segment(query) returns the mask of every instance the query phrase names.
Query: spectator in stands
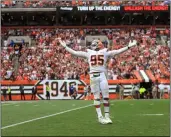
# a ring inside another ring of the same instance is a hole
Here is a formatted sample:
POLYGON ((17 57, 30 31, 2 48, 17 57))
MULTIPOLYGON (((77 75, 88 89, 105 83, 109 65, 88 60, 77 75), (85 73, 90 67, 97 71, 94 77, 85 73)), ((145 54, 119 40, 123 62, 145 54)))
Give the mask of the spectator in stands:
POLYGON ((6 73, 5 78, 6 80, 10 80, 11 79, 13 74, 13 69, 11 65, 7 70, 6 73))
MULTIPOLYGON (((88 34, 92 34, 97 31, 94 29, 83 29, 80 31, 77 29, 72 30, 66 29, 23 29, 20 35, 24 35, 31 36, 36 43, 35 47, 23 47, 21 50, 21 56, 19 59, 20 66, 19 67, 19 72, 21 72, 14 76, 17 77, 20 73, 20 80, 24 75, 23 79, 38 80, 55 78, 56 79, 79 79, 81 74, 82 74, 87 70, 88 64, 81 59, 76 58, 71 55, 67 52, 63 50, 60 46, 58 46, 56 38, 62 37, 68 41, 74 50, 83 50, 87 49, 83 46, 78 46, 79 38, 83 38, 88 34), (45 62, 42 60, 48 60, 45 62), (76 67, 79 66, 79 68, 76 67)), ((130 35, 134 35, 136 39, 140 42, 139 46, 131 49, 131 51, 124 53, 119 56, 115 56, 114 58, 110 60, 109 72, 108 74, 110 79, 131 79, 135 78, 134 74, 134 70, 140 70, 149 69, 157 79, 160 77, 165 78, 169 78, 170 74, 169 67, 169 47, 167 46, 167 42, 163 45, 159 45, 156 38, 154 38, 154 34, 160 36, 160 31, 147 28, 141 29, 140 28, 127 30, 125 29, 121 29, 117 31, 113 29, 99 29, 98 35, 103 34, 107 35, 112 44, 111 49, 117 49, 123 47, 127 42, 130 35), (139 54, 139 59, 134 55, 139 54)), ((3 48, 1 53, 2 61, 2 78, 5 79, 7 72, 6 74, 8 68, 14 69, 14 66, 10 65, 14 62, 10 60, 11 55, 14 51, 13 47, 8 46, 3 48)), ((15 33, 15 29, 4 30, 3 35, 19 35, 15 33)), ((163 35, 168 35, 168 32, 163 32, 163 35)))
POLYGON ((169 5, 170 1, 169 0, 157 1, 125 1, 86 1, 78 0, 80 1, 75 0, 69 1, 32 1, 28 0, 24 1, 16 1, 2 0, 1 5, 2 8, 16 8, 17 5, 20 6, 27 8, 56 8, 56 6, 90 6, 94 5, 105 6, 110 6, 129 5, 134 6, 141 5, 145 6, 145 5, 149 6, 154 5, 169 5), (19 2, 23 4, 18 5, 19 2))

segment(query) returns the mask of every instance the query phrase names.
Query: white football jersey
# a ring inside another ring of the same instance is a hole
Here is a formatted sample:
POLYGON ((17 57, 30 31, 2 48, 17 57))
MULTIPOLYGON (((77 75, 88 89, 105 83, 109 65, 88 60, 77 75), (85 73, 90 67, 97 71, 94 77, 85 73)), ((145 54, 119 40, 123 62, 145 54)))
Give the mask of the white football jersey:
POLYGON ((94 50, 87 49, 87 57, 89 65, 90 71, 90 73, 95 72, 105 72, 106 74, 107 70, 107 63, 108 57, 107 50, 106 48, 98 51, 94 51, 94 50))
POLYGON ((90 70, 90 73, 95 72, 102 72, 107 73, 107 61, 109 57, 113 57, 113 56, 121 53, 129 49, 128 47, 125 47, 118 50, 107 51, 107 48, 105 48, 101 50, 98 51, 87 49, 87 52, 79 51, 72 50, 71 48, 67 47, 65 47, 66 50, 72 54, 76 56, 82 57, 88 59, 89 66, 90 70))

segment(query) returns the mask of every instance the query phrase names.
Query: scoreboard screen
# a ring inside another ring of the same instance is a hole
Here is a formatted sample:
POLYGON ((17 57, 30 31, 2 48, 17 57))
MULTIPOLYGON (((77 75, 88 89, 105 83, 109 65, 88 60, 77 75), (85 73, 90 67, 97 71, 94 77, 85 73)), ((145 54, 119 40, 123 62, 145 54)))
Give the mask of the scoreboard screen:
POLYGON ((80 13, 83 12, 95 12, 100 11, 104 12, 113 11, 128 12, 130 11, 135 12, 139 12, 137 11, 141 12, 148 11, 163 12, 169 12, 169 8, 171 7, 167 6, 73 6, 75 7, 69 6, 63 6, 61 7, 57 7, 57 11, 60 12, 67 12, 65 11, 71 12, 71 11, 80 13))
POLYGON ((161 6, 67 6, 57 7, 57 17, 58 17, 57 21, 59 24, 68 25, 169 25, 169 21, 170 13, 169 14, 170 7, 166 5, 167 6, 163 6, 159 5, 161 6))

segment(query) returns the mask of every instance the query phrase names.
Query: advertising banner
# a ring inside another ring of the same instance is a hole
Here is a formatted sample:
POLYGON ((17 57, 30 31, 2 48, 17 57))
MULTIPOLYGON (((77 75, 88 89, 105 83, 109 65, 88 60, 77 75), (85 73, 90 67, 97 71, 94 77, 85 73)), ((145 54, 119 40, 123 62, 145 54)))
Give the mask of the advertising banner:
MULTIPOLYGON (((24 92, 26 101, 27 100, 31 100, 32 94, 32 88, 35 87, 37 88, 36 100, 46 100, 46 84, 47 82, 51 90, 50 91, 50 99, 56 100, 61 99, 66 100, 71 98, 69 90, 69 87, 72 85, 76 86, 75 87, 77 92, 77 96, 76 99, 79 100, 84 99, 84 88, 88 83, 89 85, 89 81, 77 80, 43 80, 39 81, 37 80, 31 81, 25 80, 11 81, 7 81, 3 80, 5 81, 1 81, 1 100, 4 100, 3 91, 9 87, 11 88, 12 100, 21 100, 21 94, 20 87, 21 85, 24 86, 24 92)), ((125 97, 131 95, 132 89, 132 84, 139 83, 140 81, 136 79, 128 79, 126 80, 108 80, 109 88, 110 99, 115 99, 116 97, 116 85, 121 82, 124 87, 124 95, 125 97)), ((163 83, 164 85, 169 86, 169 80, 160 79, 159 82, 159 83, 163 83)), ((93 96, 90 97, 93 98, 93 96)), ((7 95, 8 97, 8 92, 7 95)))

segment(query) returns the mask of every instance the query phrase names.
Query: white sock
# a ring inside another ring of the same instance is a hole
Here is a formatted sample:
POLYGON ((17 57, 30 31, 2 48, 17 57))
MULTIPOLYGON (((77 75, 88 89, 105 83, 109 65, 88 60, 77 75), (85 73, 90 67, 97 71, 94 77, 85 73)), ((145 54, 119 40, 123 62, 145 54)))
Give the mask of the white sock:
POLYGON ((109 117, 109 101, 107 100, 103 100, 104 108, 105 117, 109 117))
POLYGON ((97 111, 98 118, 103 116, 102 115, 102 114, 100 106, 99 108, 96 108, 96 113, 97 111))
POLYGON ((94 106, 95 106, 98 118, 102 116, 101 108, 100 104, 100 100, 94 100, 94 106))
POLYGON ((105 117, 109 117, 109 113, 105 113, 105 117))

